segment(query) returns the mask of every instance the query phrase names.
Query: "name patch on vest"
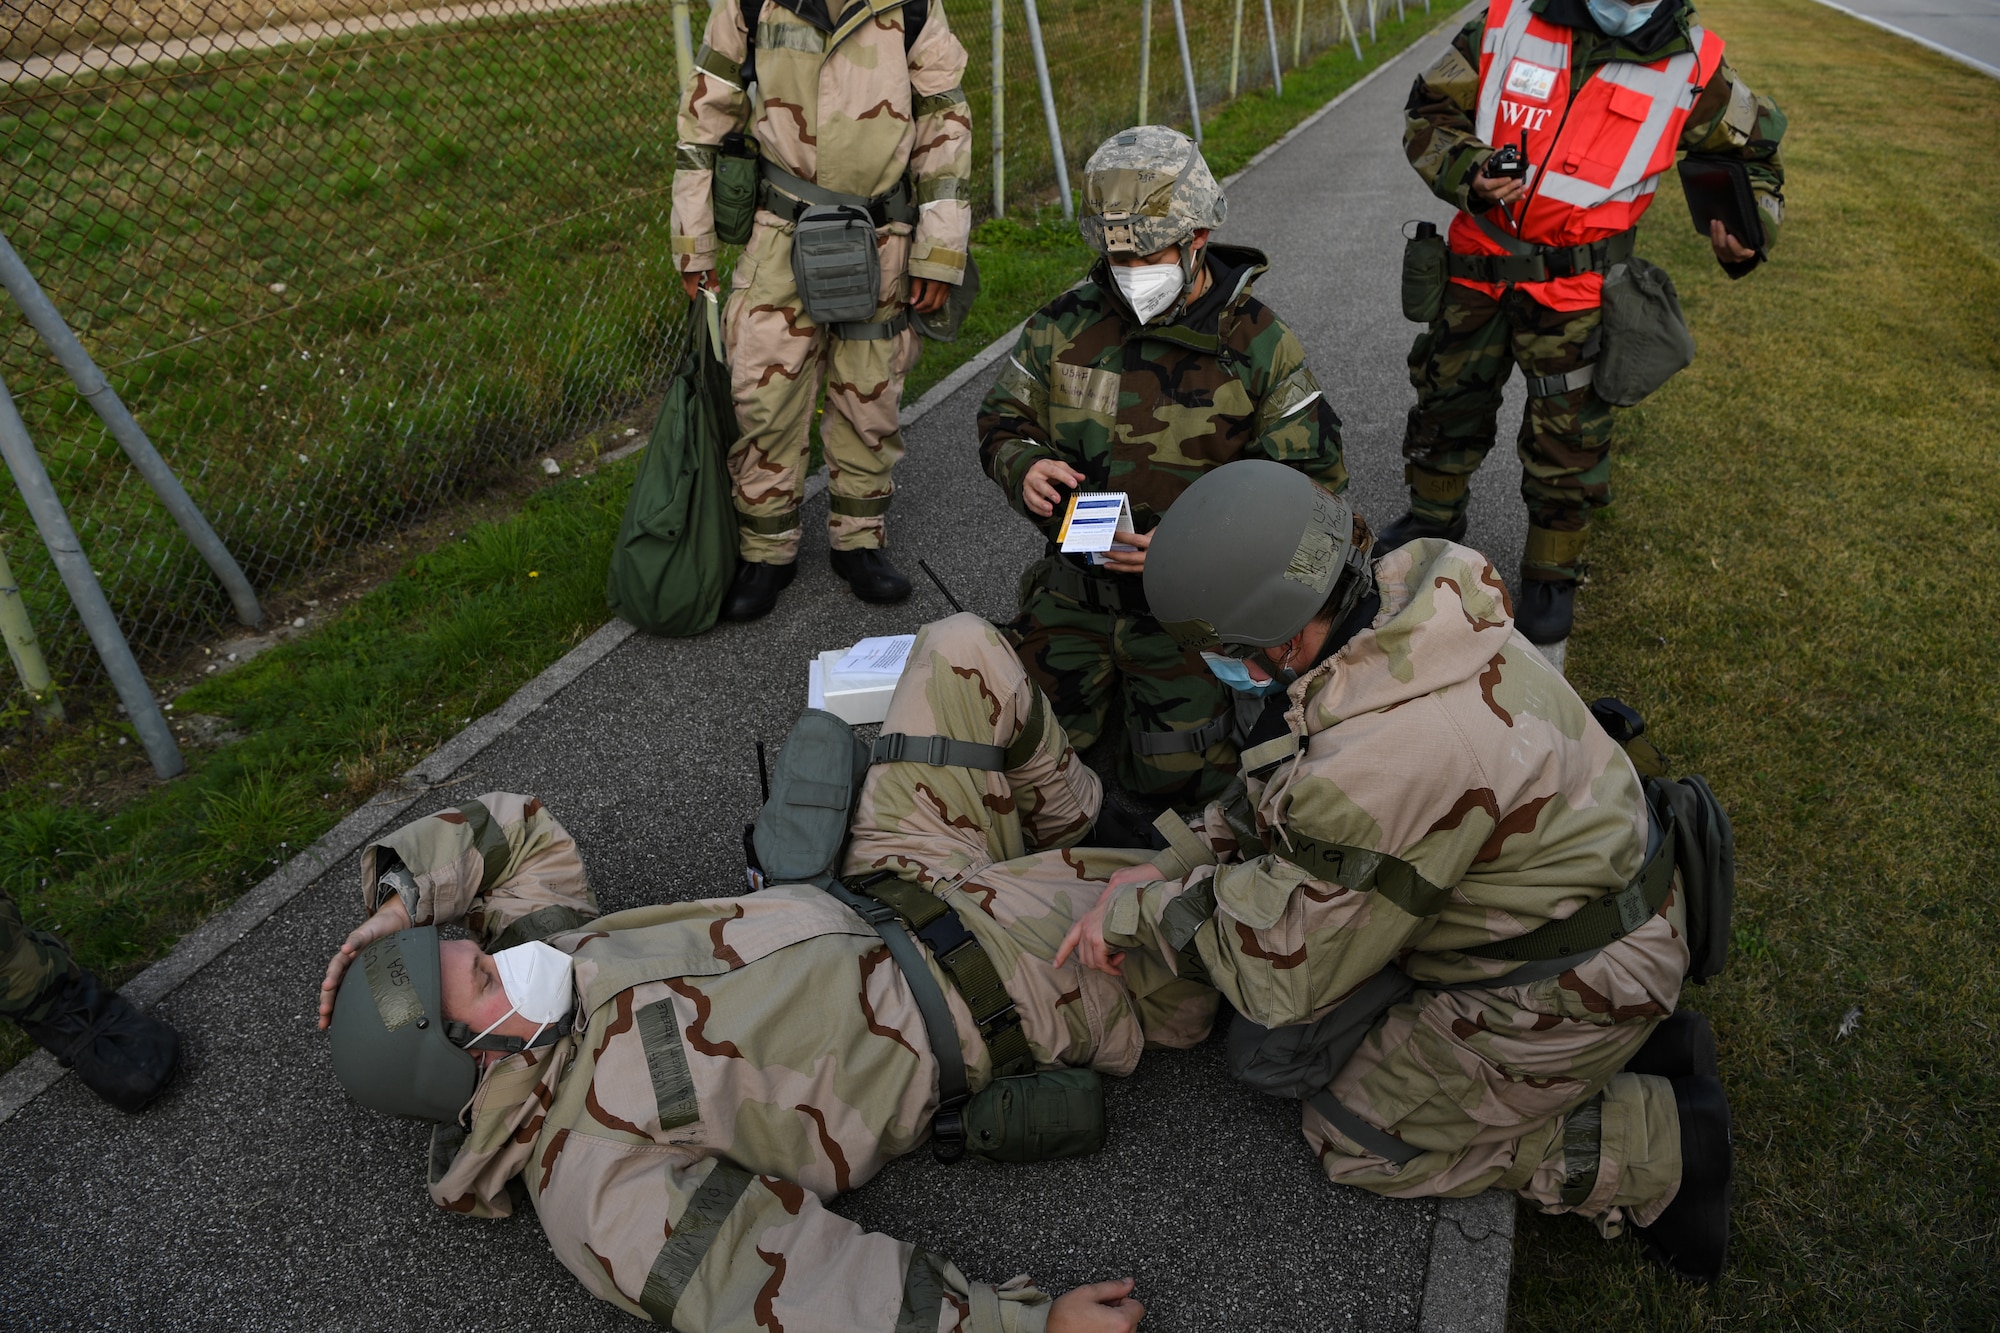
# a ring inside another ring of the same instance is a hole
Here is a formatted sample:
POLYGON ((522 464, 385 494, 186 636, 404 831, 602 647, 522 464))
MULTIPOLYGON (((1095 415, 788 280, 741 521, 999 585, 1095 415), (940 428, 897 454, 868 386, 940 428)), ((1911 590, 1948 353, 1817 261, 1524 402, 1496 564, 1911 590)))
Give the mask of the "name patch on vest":
POLYGON ((1536 101, 1546 102, 1552 93, 1558 71, 1517 58, 1509 64, 1504 86, 1506 93, 1536 101))

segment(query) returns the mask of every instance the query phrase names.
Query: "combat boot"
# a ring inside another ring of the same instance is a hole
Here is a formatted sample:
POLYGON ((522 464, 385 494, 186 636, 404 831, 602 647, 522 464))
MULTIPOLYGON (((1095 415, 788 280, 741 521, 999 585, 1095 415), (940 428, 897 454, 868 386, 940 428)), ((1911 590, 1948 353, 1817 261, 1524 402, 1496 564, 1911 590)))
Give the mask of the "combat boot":
POLYGON ((852 550, 834 550, 830 552, 830 563, 834 572, 849 584, 855 595, 865 601, 880 604, 899 603, 909 596, 911 589, 910 581, 889 562, 885 552, 878 547, 852 550))
POLYGON ((1708 1020, 1698 1011, 1682 1007, 1657 1025, 1641 1048, 1625 1065, 1625 1072, 1673 1079, 1698 1075, 1714 1078, 1720 1074, 1714 1035, 1708 1020))
POLYGON ((725 598, 721 612, 721 619, 733 621, 750 621, 768 614, 775 606, 780 592, 792 582, 796 574, 796 561, 778 565, 744 560, 739 566, 734 581, 725 598))
POLYGON ((1715 1077, 1698 1075, 1671 1080, 1680 1127, 1682 1175, 1678 1190, 1668 1207, 1650 1226, 1633 1228, 1648 1256, 1677 1275, 1704 1285, 1713 1283, 1722 1273, 1726 1256, 1733 1169, 1730 1107, 1721 1083, 1715 1077))
POLYGON ((125 1113, 138 1113, 169 1083, 178 1066, 180 1051, 179 1035, 169 1024, 137 1009, 118 992, 105 988, 92 973, 82 969, 60 983, 45 1020, 20 1022, 24 1031, 66 1067, 74 1068, 85 1085, 106 1102, 125 1113))
POLYGON ((1568 637, 1573 626, 1576 590, 1582 570, 1581 555, 1587 540, 1587 528, 1556 530, 1531 523, 1527 534, 1521 570, 1522 579, 1521 594, 1515 610, 1515 626, 1532 643, 1543 646, 1559 644, 1568 637))
POLYGON ((1377 535, 1373 553, 1378 558, 1412 541, 1424 538, 1436 537, 1455 542, 1462 541, 1467 530, 1467 519, 1463 512, 1447 524, 1426 518, 1412 511, 1407 512, 1377 535))
POLYGON ((1469 475, 1434 472, 1411 463, 1405 466, 1405 479, 1410 491, 1411 509, 1377 535, 1374 551, 1377 558, 1411 541, 1435 537, 1457 542, 1462 540, 1467 530, 1465 506, 1470 480, 1469 475), (1451 511, 1452 516, 1447 519, 1435 516, 1439 509, 1451 511))
POLYGON ((1519 605, 1515 609, 1515 627, 1533 644, 1544 646, 1562 643, 1572 632, 1577 584, 1573 579, 1565 581, 1524 579, 1519 605))

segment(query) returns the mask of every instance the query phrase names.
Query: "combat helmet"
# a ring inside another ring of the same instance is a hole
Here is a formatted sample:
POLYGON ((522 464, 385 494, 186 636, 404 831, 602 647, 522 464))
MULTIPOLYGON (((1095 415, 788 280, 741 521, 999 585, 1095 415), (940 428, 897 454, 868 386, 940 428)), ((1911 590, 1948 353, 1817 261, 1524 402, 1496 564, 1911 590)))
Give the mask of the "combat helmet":
POLYGON ((1186 243, 1198 230, 1218 228, 1226 218, 1226 198, 1195 143, 1185 135, 1166 126, 1148 125, 1121 130, 1097 148, 1085 165, 1080 232, 1087 245, 1106 257, 1150 255, 1180 245, 1184 292, 1192 281, 1194 257, 1186 243))
POLYGON ((478 1083, 476 1058, 454 1042, 444 1016, 439 933, 434 926, 408 928, 368 946, 350 966, 337 994, 330 1030, 334 1071, 349 1095, 373 1110, 440 1123, 455 1121, 478 1083))
POLYGON ((1338 626, 1372 585, 1369 538, 1344 499, 1325 491, 1297 470, 1268 460, 1241 459, 1206 473, 1177 498, 1152 535, 1142 580, 1153 616, 1183 645, 1206 650, 1233 644, 1267 649, 1288 641, 1324 610, 1338 626))

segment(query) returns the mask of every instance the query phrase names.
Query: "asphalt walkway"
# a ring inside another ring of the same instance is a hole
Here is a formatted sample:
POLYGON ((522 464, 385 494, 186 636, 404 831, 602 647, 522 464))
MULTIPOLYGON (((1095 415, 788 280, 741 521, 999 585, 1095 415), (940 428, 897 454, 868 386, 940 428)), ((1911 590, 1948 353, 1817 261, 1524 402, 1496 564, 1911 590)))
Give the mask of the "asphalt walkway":
MULTIPOLYGON (((743 891, 739 830, 758 803, 753 741, 781 739, 803 702, 810 656, 868 635, 908 631, 948 609, 926 584, 901 608, 863 606, 826 570, 823 497, 810 504, 801 575, 772 618, 687 640, 651 640, 612 627, 421 767, 430 789, 367 807, 133 986, 187 1034, 189 1065, 177 1088, 143 1119, 120 1118, 66 1077, 38 1092, 53 1066, 38 1056, 0 1081, 1 1325, 11 1328, 252 1328, 613 1329, 630 1323, 586 1294, 550 1256, 531 1212, 500 1223, 442 1214, 424 1195, 425 1130, 363 1111, 342 1096, 313 1023, 317 977, 357 913, 355 848, 373 830, 493 788, 538 794, 575 833, 605 909, 743 891)), ((1111 1148, 1088 1161, 1011 1168, 907 1158, 837 1205, 851 1217, 953 1256, 973 1276, 996 1280, 1026 1270, 1049 1288, 1129 1272, 1158 1332, 1500 1329, 1514 1207, 1505 1195, 1447 1204, 1392 1201, 1326 1183, 1297 1132, 1297 1109, 1229 1084, 1215 1043, 1197 1051, 1155 1053, 1109 1093, 1111 1148)), ((1232 184, 1227 239, 1266 248, 1275 265, 1259 292, 1295 326, 1344 421, 1358 500, 1378 520, 1400 513, 1400 436, 1410 395, 1401 361, 1413 330, 1396 310, 1401 223, 1444 216, 1401 159, 1399 110, 1412 75, 1441 48, 1427 39, 1232 184)), ((1039 538, 977 473, 973 417, 992 370, 971 377, 912 427, 891 534, 906 568, 925 556, 969 608, 998 616, 1012 609, 1016 573, 1039 553, 1039 538)), ((1504 447, 1475 484, 1473 541, 1488 541, 1504 570, 1519 557, 1517 474, 1504 447)))
POLYGON ((1819 0, 1834 8, 1956 59, 2000 79, 2000 0, 1819 0))

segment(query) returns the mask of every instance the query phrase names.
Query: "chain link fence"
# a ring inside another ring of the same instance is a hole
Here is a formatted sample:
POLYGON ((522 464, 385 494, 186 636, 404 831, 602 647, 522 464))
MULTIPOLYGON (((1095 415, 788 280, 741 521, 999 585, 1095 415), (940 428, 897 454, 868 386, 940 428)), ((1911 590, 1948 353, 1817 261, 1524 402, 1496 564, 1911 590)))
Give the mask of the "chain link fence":
MULTIPOLYGON (((663 0, 506 0, 426 8, 377 0, 0 0, 0 225, 260 590, 280 587, 641 402, 665 379, 683 344, 683 311, 669 261, 669 201, 678 82, 672 5, 663 0)), ((0 366, 140 661, 156 665, 230 624, 227 597, 12 305, 0 301, 0 366)), ((1096 143, 1139 116, 1140 0, 1040 0, 1045 45, 1072 178, 1096 143)), ((0 491, 0 537, 58 681, 72 692, 96 684, 100 669, 13 486, 0 491)), ((1007 202, 1052 198, 1053 169, 1021 0, 1005 0, 1003 45, 1007 202)), ((1235 14, 1243 11, 1238 86, 1251 90, 1271 81, 1261 0, 1183 0, 1204 114, 1228 97, 1235 14)), ((992 0, 936 0, 968 48, 981 214, 992 211, 992 0)), ((1188 117, 1170 0, 1153 0, 1148 119, 1185 125, 1188 117)), ((1285 67, 1341 39, 1339 0, 1273 0, 1285 67)), ((693 6, 697 43, 708 9, 693 6)))

